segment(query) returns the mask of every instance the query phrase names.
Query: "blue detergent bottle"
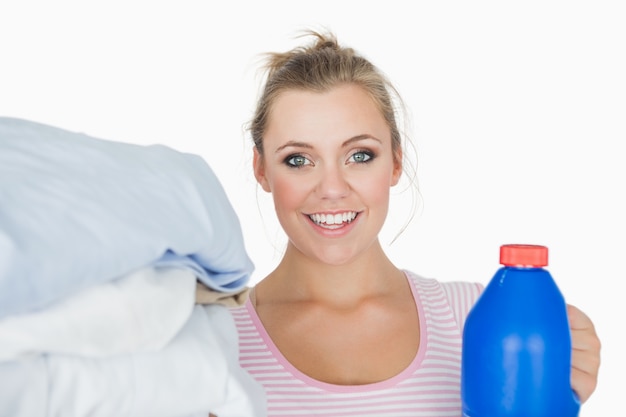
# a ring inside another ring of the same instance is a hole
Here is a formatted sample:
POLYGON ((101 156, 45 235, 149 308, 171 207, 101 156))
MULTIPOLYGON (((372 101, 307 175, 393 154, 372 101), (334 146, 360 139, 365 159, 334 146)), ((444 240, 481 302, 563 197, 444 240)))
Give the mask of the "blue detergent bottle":
POLYGON ((571 339, 565 301, 551 274, 544 268, 548 263, 548 248, 540 245, 502 245, 500 249, 500 267, 488 284, 467 317, 463 333, 461 385, 463 417, 577 417, 580 409, 580 402, 570 385, 571 359, 571 339))

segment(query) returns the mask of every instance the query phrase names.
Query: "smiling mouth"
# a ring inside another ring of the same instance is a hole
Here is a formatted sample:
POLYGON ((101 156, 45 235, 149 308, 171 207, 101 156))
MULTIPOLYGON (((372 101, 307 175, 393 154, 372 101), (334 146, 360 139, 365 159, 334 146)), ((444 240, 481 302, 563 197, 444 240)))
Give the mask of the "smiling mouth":
POLYGON ((326 214, 314 213, 307 216, 318 226, 326 228, 335 229, 343 226, 343 225, 351 223, 358 215, 358 213, 354 211, 350 211, 346 212, 333 214, 326 214))

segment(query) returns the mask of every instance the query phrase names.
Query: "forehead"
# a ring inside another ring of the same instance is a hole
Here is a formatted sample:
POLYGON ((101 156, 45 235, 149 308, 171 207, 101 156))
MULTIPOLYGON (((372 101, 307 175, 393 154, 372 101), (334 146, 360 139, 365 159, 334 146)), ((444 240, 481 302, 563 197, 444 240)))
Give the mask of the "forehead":
MULTIPOLYGON (((273 104, 269 116, 264 143, 269 146, 268 142, 296 140, 316 142, 322 139, 343 141, 348 138, 360 135, 370 135, 380 139, 390 141, 390 130, 381 112, 376 103, 362 87, 351 84, 344 84, 323 92, 318 92, 306 90, 288 90, 281 92, 273 104)), ((275 145, 280 146, 280 142, 275 145)))

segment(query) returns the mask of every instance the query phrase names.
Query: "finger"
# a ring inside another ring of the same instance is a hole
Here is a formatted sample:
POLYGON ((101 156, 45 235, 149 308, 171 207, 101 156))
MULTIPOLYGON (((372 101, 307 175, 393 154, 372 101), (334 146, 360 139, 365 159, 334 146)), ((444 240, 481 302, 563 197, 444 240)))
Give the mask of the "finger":
POLYGON ((594 328, 593 322, 591 320, 583 311, 576 307, 568 303, 567 308, 567 312, 569 323, 571 329, 578 329, 582 330, 590 328, 594 328))
POLYGON ((596 331, 594 324, 586 314, 576 307, 572 305, 567 305, 567 311, 572 343, 572 348, 576 350, 583 350, 600 353, 601 348, 601 343, 596 331))
POLYGON ((581 350, 576 350, 576 349, 572 351, 571 362, 572 371, 576 370, 585 374, 592 378, 597 379, 600 362, 600 356, 597 351, 581 350))
POLYGON ((601 344, 599 339, 594 329, 588 329, 584 330, 570 330, 571 337, 572 349, 574 350, 594 352, 599 355, 601 348, 601 344))
POLYGON ((571 379, 571 384, 572 388, 577 395, 581 403, 586 402, 595 390, 597 386, 597 378, 591 375, 576 368, 572 368, 571 379))

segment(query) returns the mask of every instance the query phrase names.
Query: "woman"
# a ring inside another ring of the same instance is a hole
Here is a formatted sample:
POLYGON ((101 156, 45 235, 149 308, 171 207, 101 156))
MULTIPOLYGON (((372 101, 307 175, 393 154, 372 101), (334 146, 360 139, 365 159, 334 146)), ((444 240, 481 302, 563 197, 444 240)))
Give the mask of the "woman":
MULTIPOLYGON (((384 252, 377 238, 387 215, 391 187, 397 184, 403 171, 403 150, 394 107, 395 90, 378 69, 350 48, 340 46, 333 34, 310 33, 314 42, 284 53, 268 54, 267 79, 250 128, 254 144, 254 175, 263 189, 272 194, 278 219, 289 240, 280 265, 256 285, 246 305, 232 310, 240 334, 240 363, 266 388, 269 415, 403 415, 460 416, 460 351, 463 321, 482 288, 479 284, 438 282, 395 267, 384 252)), ((571 385, 584 402, 595 389, 599 364, 600 344, 591 321, 578 308, 568 307, 573 343, 571 385)))

